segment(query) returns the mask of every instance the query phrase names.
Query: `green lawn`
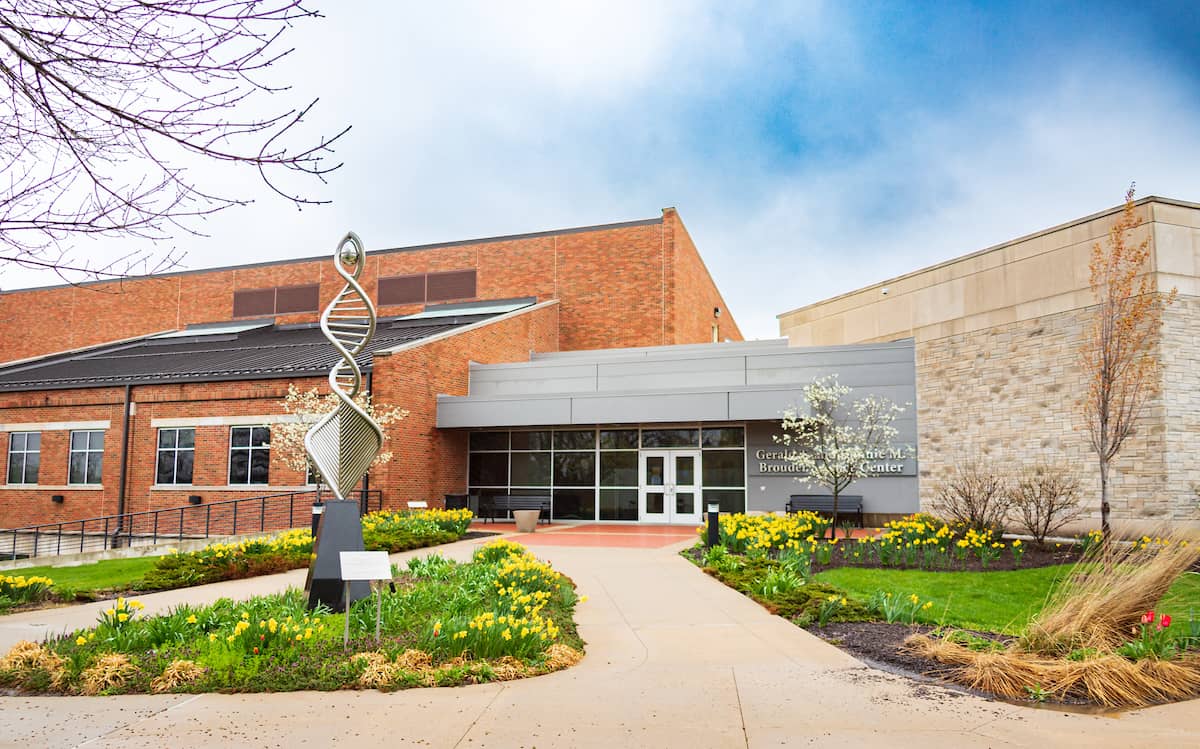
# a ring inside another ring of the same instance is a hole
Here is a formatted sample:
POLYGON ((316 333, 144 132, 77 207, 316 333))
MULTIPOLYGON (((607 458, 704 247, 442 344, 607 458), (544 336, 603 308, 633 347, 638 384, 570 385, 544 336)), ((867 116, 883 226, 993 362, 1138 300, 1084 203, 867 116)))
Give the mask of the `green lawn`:
MULTIPOLYGON (((866 602, 878 589, 905 596, 916 593, 922 600, 933 600, 934 606, 928 613, 928 620, 940 624, 981 630, 1016 634, 1043 604, 1056 581, 1071 571, 1071 564, 1012 571, 980 572, 933 572, 914 570, 874 569, 843 567, 819 573, 815 578, 844 590, 853 598, 866 602)), ((1186 573, 1172 588, 1160 608, 1185 626, 1191 607, 1200 615, 1200 574, 1186 573)))
POLYGON ((54 581, 55 592, 72 591, 79 592, 113 590, 124 590, 135 587, 139 584, 143 576, 155 563, 157 557, 140 557, 135 558, 106 560, 77 566, 40 566, 6 570, 4 574, 29 576, 34 575, 48 577, 54 581))

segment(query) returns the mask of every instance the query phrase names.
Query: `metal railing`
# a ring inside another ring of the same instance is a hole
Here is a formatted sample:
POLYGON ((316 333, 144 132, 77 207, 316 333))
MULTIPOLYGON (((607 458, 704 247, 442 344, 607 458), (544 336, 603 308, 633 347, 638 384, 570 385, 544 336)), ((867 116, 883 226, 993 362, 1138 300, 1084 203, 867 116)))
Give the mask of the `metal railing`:
MULTIPOLYGON (((206 504, 190 504, 176 507, 28 526, 0 531, 0 560, 52 556, 223 536, 311 527, 312 517, 311 507, 317 496, 315 489, 228 500, 206 504)), ((382 509, 382 494, 380 490, 361 490, 356 493, 363 514, 382 509)), ((322 498, 330 499, 326 492, 322 498)))

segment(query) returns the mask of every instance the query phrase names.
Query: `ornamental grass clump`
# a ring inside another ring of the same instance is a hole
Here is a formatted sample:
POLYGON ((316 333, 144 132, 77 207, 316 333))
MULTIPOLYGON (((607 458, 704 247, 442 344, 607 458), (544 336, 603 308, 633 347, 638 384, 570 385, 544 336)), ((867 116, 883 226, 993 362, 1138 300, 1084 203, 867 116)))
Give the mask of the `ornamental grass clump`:
POLYGON ((1061 699, 1079 699, 1107 707, 1135 707, 1200 696, 1200 653, 1190 649, 1191 638, 1171 635, 1172 618, 1154 610, 1173 583, 1200 559, 1200 549, 1180 538, 1169 537, 1170 543, 1125 545, 1107 544, 1097 553, 1076 565, 1067 580, 1054 592, 1040 614, 1036 615, 1019 639, 1003 650, 973 650, 952 636, 933 637, 919 633, 906 640, 905 649, 948 666, 940 675, 960 684, 1011 699, 1023 699, 1033 694, 1061 699))

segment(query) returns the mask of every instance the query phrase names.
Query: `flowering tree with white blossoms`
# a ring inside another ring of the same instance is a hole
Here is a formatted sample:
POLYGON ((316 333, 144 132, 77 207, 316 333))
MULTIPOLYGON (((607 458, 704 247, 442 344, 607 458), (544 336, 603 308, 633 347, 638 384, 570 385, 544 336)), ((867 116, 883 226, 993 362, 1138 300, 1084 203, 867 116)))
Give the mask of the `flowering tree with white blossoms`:
MULTIPOLYGON (((885 398, 873 395, 847 402, 852 389, 839 383, 836 374, 816 379, 803 390, 809 414, 801 414, 795 409, 786 410, 781 425, 782 434, 775 438, 777 442, 795 449, 789 451, 787 459, 799 475, 797 480, 809 486, 826 488, 831 492, 833 500, 833 515, 836 522, 840 494, 855 480, 873 475, 871 467, 872 456, 884 451, 900 451, 903 458, 911 457, 913 450, 908 444, 899 448, 892 443, 899 432, 893 424, 906 409, 885 398)), ((836 528, 831 523, 831 534, 836 537, 836 528)))
MULTIPOLYGON (((331 393, 322 394, 315 387, 307 391, 301 391, 293 384, 289 384, 288 392, 282 404, 287 413, 296 416, 295 420, 273 425, 271 437, 272 449, 289 468, 307 474, 311 470, 321 484, 325 483, 310 463, 304 444, 304 436, 314 424, 337 407, 339 400, 331 393)), ((354 401, 379 425, 386 435, 388 426, 399 421, 409 415, 406 410, 395 407, 375 404, 368 393, 361 391, 354 401)), ((394 457, 390 451, 381 451, 371 464, 371 468, 388 463, 394 457)))

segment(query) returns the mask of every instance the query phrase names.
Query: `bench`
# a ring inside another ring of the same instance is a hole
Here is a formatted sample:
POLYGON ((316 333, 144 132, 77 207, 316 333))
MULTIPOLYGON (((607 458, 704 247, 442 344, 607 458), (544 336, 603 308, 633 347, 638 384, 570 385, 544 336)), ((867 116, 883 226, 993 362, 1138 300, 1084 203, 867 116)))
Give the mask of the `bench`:
MULTIPOLYGON (((785 507, 785 511, 790 514, 800 511, 811 511, 826 515, 833 515, 833 497, 829 495, 791 495, 785 507)), ((859 529, 864 527, 863 508, 863 499, 861 495, 840 495, 838 501, 837 516, 833 517, 833 522, 836 527, 839 517, 853 516, 859 529)))
POLYGON ((551 498, 547 496, 521 496, 500 495, 480 499, 480 515, 485 521, 499 517, 509 517, 510 512, 516 510, 540 510, 539 522, 550 523, 550 517, 551 498))

